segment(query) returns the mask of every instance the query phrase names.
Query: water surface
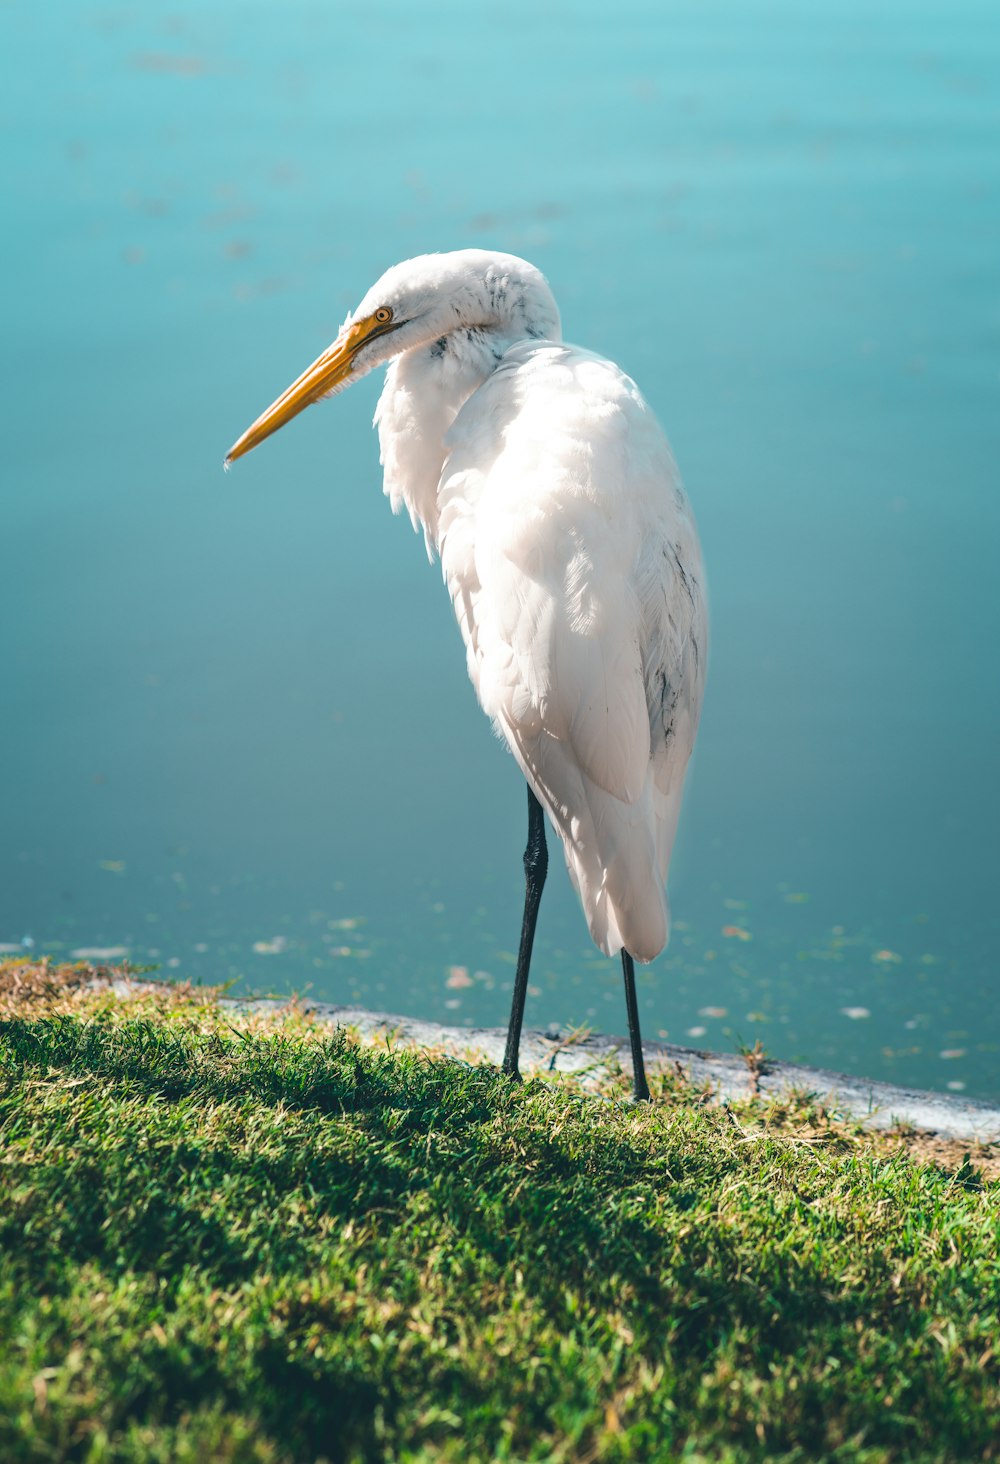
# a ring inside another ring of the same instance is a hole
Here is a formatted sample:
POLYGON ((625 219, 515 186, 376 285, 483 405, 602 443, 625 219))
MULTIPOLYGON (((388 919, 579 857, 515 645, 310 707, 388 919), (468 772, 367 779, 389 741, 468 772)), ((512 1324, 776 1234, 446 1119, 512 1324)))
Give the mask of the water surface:
MULTIPOLYGON (((4 687, 0 942, 56 953, 118 949, 179 976, 356 1001, 459 1023, 505 1021, 520 915, 524 786, 475 705, 447 596, 408 525, 387 511, 370 430, 376 379, 304 417, 224 477, 220 458, 241 430, 332 337, 344 314, 388 263, 430 249, 479 245, 524 253, 547 272, 570 338, 617 359, 636 377, 668 428, 699 518, 710 575, 713 636, 710 688, 671 881, 674 944, 640 979, 645 1030, 722 1049, 761 1040, 770 1053, 897 1080, 1000 1097, 997 923, 1000 354, 1000 24, 991 3, 702 3, 256 5, 178 1, 136 7, 75 3, 54 28, 44 7, 0 9, 6 372, 0 635, 4 687)), ((592 948, 560 861, 554 861, 542 913, 527 1020, 624 1029, 618 969, 592 948)))

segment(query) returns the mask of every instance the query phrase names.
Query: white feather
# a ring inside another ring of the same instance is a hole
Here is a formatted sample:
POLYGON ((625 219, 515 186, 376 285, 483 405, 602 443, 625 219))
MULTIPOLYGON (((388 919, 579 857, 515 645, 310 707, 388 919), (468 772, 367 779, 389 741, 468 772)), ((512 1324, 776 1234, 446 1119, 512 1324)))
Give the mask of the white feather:
POLYGON ((664 886, 678 818, 684 773, 694 741, 703 690, 706 628, 701 561, 692 520, 665 439, 634 384, 613 364, 572 346, 522 343, 508 349, 499 365, 464 404, 448 434, 437 495, 439 552, 468 651, 469 671, 484 710, 491 716, 554 821, 595 942, 610 954, 624 945, 637 959, 651 960, 667 942, 669 926, 664 886))

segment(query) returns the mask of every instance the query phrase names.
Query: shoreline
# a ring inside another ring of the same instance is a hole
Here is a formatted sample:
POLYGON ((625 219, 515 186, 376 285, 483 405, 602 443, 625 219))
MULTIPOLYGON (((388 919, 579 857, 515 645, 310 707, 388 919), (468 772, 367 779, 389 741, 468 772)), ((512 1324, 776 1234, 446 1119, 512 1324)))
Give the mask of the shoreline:
MULTIPOLYGON (((962 1142, 1000 1148, 1000 1104, 959 1094, 948 1094, 881 1082, 820 1067, 769 1058, 765 1051, 721 1053, 648 1039, 642 1048, 648 1075, 673 1074, 683 1079, 705 1104, 724 1106, 759 1099, 781 1103, 791 1098, 808 1098, 874 1132, 953 1147, 962 1142)), ((0 1016, 27 1014, 37 1004, 61 1003, 72 993, 95 996, 105 991, 124 1002, 160 996, 207 1003, 233 1015, 274 1020, 301 1017, 331 1029, 350 1028, 368 1043, 397 1043, 471 1063, 501 1065, 506 1039, 506 1027, 455 1027, 394 1013, 294 996, 224 996, 223 988, 157 979, 128 967, 89 963, 57 963, 0 957, 0 1016)), ((628 1041, 624 1037, 581 1029, 524 1029, 519 1053, 524 1076, 551 1074, 573 1077, 583 1092, 595 1095, 605 1092, 608 1079, 623 1072, 632 1075, 628 1041)))
MULTIPOLYGON (((1000 1144, 1000 1105, 968 1097, 909 1088, 753 1054, 724 1054, 651 1040, 643 1042, 643 1053, 649 1074, 673 1068, 721 1104, 756 1097, 784 1098, 805 1092, 859 1121, 866 1128, 883 1131, 908 1127, 945 1139, 1000 1144)), ((279 1016, 285 1009, 333 1027, 352 1027, 368 1040, 392 1038, 461 1058, 470 1056, 500 1065, 506 1039, 506 1027, 460 1028, 351 1005, 340 1005, 306 998, 284 997, 233 998, 218 997, 219 1006, 237 1013, 279 1016)), ((618 1067, 630 1072, 628 1039, 607 1033, 524 1029, 519 1054, 523 1073, 551 1072, 577 1076, 583 1087, 595 1087, 618 1067)), ((121 997, 142 986, 157 988, 171 983, 135 981, 118 977, 109 984, 121 997)))

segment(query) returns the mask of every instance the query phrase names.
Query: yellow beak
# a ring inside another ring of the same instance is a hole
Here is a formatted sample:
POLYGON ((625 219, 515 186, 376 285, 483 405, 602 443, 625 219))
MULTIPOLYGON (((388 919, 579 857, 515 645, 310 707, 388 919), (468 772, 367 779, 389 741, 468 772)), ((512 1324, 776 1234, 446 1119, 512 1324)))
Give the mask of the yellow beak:
POLYGON ((225 466, 249 452, 308 406, 325 397, 350 375, 357 350, 373 338, 394 329, 392 323, 380 321, 373 315, 348 325, 328 349, 301 374, 253 423, 231 448, 225 458, 225 466))

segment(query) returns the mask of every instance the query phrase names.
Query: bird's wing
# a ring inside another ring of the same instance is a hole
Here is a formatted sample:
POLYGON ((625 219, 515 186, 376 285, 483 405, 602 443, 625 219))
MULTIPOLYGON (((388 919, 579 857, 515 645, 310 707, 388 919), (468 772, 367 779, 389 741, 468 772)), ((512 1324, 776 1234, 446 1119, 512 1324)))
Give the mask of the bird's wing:
POLYGON ((655 955, 667 940, 668 916, 663 888, 700 701, 704 620, 697 541, 665 439, 634 385, 615 367, 573 347, 516 347, 460 412, 446 440, 447 458, 439 489, 441 560, 467 648, 469 671, 482 705, 510 747, 559 832, 595 941, 607 951, 625 946, 642 959, 655 955))
POLYGON ((542 736, 559 742, 592 784, 628 804, 636 801, 644 786, 650 755, 650 727, 644 687, 640 605, 631 580, 641 541, 639 508, 628 486, 629 418, 634 409, 624 376, 608 364, 568 347, 533 348, 505 363, 465 405, 448 437, 448 457, 439 493, 442 563, 469 653, 469 670, 485 711, 531 765, 531 746, 542 736))

